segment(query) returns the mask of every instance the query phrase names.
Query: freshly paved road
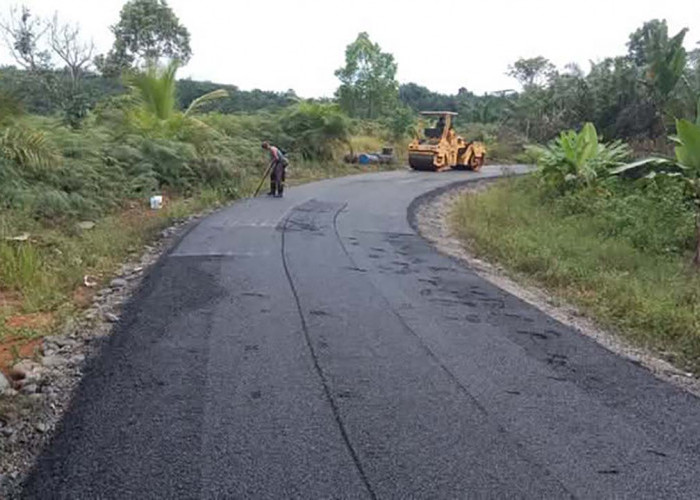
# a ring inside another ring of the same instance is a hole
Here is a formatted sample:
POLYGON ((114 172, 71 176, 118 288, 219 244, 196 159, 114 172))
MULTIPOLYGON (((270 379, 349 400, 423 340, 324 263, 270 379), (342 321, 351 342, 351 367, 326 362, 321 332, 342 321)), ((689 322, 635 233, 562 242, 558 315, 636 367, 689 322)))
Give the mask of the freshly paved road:
POLYGON ((430 247, 410 226, 406 211, 417 196, 458 181, 498 175, 501 169, 492 166, 479 173, 432 174, 404 171, 342 178, 293 188, 283 200, 262 198, 240 202, 202 221, 155 267, 97 360, 93 362, 57 434, 25 486, 27 498, 684 498, 700 497, 700 402, 492 285, 430 247))

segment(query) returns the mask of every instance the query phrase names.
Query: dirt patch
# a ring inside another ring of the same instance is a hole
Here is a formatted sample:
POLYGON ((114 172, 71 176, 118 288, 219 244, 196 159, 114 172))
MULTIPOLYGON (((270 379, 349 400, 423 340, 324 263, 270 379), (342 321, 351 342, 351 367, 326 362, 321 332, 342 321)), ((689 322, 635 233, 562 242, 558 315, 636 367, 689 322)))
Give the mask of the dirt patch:
POLYGON ((51 327, 54 322, 54 317, 53 313, 45 312, 39 312, 41 313, 21 314, 11 316, 6 319, 5 326, 10 329, 46 329, 51 327))
POLYGON ((21 306, 22 296, 17 292, 0 290, 0 311, 8 310, 12 310, 16 309, 21 306))
POLYGON ((504 268, 477 258, 469 251, 468 246, 455 235, 450 224, 450 218, 455 204, 461 196, 480 192, 488 188, 492 181, 480 181, 443 192, 432 198, 428 198, 415 211, 415 224, 420 235, 432 243, 440 252, 460 260, 479 275, 502 289, 532 305, 558 321, 593 339, 608 350, 642 365, 659 378, 672 383, 700 397, 700 381, 691 374, 677 368, 650 351, 631 345, 615 333, 602 328, 580 310, 546 291, 526 283, 526 278, 508 273, 504 268))

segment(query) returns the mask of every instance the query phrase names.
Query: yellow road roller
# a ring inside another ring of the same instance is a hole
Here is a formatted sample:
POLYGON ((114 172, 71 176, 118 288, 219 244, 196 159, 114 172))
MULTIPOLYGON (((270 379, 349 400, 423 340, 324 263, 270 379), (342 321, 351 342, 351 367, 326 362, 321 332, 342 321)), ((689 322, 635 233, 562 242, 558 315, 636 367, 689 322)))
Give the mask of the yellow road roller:
POLYGON ((418 136, 408 145, 409 163, 414 170, 439 171, 451 169, 465 169, 477 171, 484 165, 486 149, 482 142, 468 142, 456 134, 452 122, 453 118, 458 113, 446 111, 424 111, 419 114, 431 121, 435 121, 435 127, 423 129, 423 137, 418 136))

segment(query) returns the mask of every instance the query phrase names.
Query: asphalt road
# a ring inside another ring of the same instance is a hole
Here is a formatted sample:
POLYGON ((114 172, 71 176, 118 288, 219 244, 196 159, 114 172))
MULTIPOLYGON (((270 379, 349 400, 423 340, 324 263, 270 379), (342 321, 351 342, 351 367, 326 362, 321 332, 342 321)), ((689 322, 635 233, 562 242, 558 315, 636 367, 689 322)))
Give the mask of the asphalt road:
POLYGON ((498 167, 488 167, 480 174, 461 172, 438 174, 401 171, 336 179, 290 189, 284 199, 261 198, 242 201, 200 222, 154 269, 128 307, 121 324, 91 366, 56 436, 26 483, 26 498, 696 498, 700 497, 700 402, 493 286, 426 244, 409 225, 408 210, 415 197, 455 182, 501 174, 498 167))

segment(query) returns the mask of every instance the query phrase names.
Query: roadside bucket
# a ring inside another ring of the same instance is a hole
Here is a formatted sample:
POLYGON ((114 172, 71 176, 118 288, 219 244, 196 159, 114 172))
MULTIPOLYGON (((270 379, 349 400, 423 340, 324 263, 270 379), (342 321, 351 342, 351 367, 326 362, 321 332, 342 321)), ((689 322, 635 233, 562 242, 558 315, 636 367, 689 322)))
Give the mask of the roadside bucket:
POLYGON ((358 163, 359 163, 363 165, 379 163, 379 158, 377 155, 365 153, 361 153, 358 157, 358 163))
POLYGON ((162 208, 163 204, 163 196, 161 195, 155 195, 150 198, 150 208, 153 210, 158 210, 162 208))

